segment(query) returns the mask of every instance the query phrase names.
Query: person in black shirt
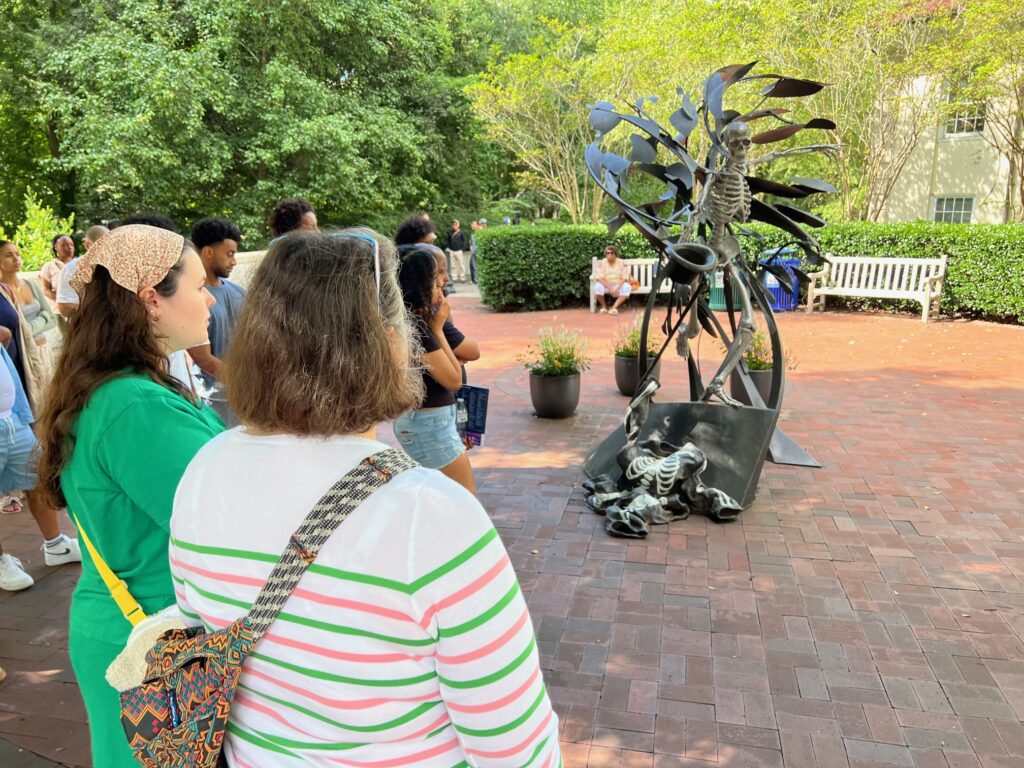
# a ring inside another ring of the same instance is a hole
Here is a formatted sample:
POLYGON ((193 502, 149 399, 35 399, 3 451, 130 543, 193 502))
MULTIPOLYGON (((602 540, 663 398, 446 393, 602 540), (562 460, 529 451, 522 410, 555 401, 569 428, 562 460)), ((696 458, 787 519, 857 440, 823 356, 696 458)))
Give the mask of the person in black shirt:
POLYGON ((451 259, 451 278, 457 282, 465 282, 468 278, 466 251, 469 243, 466 234, 462 231, 458 220, 453 220, 451 229, 448 235, 448 248, 451 259))
POLYGON ((456 393, 462 385, 462 369, 443 330, 450 313, 450 307, 442 292, 435 255, 425 247, 403 248, 399 271, 399 283, 423 352, 423 376, 425 395, 420 407, 403 415, 394 422, 394 432, 403 449, 421 465, 439 470, 475 494, 475 485, 466 449, 457 431, 456 416, 456 393))
MULTIPOLYGON (((463 384, 466 380, 465 369, 465 363, 478 360, 480 356, 480 349, 478 343, 468 338, 454 325, 453 319, 450 314, 444 326, 443 332, 463 370, 463 384)), ((435 255, 437 274, 436 279, 441 283, 443 293, 447 286, 448 280, 447 263, 445 253, 438 247, 434 245, 424 245, 420 246, 435 255)))
MULTIPOLYGON (((396 246, 428 245, 432 246, 437 239, 435 227, 426 212, 406 218, 399 226, 396 232, 394 240, 396 246)), ((454 287, 447 284, 447 275, 449 271, 449 262, 447 256, 444 269, 445 283, 443 290, 445 296, 455 292, 454 287)), ((442 251, 442 256, 446 253, 442 251)))

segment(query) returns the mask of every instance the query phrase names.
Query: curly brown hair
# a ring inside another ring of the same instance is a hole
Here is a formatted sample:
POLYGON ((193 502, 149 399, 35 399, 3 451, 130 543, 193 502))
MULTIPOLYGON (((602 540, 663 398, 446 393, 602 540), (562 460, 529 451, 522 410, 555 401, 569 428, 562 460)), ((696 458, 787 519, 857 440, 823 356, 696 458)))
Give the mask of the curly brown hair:
MULTIPOLYGON (((91 281, 85 287, 78 310, 72 316, 39 422, 41 454, 39 464, 39 488, 51 506, 59 509, 67 505, 59 477, 74 451, 72 427, 94 392, 103 384, 131 370, 143 375, 193 401, 193 394, 169 374, 167 354, 153 328, 146 308, 138 295, 114 282, 105 267, 97 265, 91 281)), ((161 296, 169 297, 176 293, 184 265, 183 257, 154 288, 161 296)), ((192 248, 187 243, 182 254, 192 248)))
POLYGON ((315 209, 309 201, 304 198, 294 198, 280 200, 271 213, 269 223, 272 236, 276 238, 295 230, 299 228, 303 215, 307 213, 315 213, 315 209))
POLYGON ((422 376, 413 362, 421 352, 411 336, 410 325, 396 278, 397 262, 392 244, 370 229, 352 229, 327 234, 292 232, 273 242, 254 275, 222 371, 231 408, 243 424, 263 432, 326 436, 363 432, 418 405, 423 395, 422 376), (380 274, 379 297, 375 276, 373 239, 379 251, 380 274))

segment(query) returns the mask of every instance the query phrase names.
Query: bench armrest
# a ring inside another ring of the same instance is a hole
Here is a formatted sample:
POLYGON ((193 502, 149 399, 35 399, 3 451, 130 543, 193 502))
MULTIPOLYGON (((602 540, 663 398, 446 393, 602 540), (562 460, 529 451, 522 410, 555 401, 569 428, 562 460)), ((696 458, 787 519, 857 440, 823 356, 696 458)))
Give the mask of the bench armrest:
POLYGON ((926 279, 926 283, 930 285, 937 283, 943 283, 945 275, 941 274, 926 279))

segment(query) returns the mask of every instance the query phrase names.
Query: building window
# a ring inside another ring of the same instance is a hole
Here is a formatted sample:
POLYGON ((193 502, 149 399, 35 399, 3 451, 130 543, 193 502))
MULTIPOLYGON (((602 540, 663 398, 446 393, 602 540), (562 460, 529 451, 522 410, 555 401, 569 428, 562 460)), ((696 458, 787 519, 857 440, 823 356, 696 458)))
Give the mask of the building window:
POLYGON ((936 198, 934 202, 933 221, 951 223, 970 223, 972 218, 974 199, 969 197, 960 197, 958 198, 936 198))
POLYGON ((983 104, 968 106, 962 109, 958 109, 945 123, 945 135, 979 134, 983 132, 985 120, 985 108, 983 104))
POLYGON ((947 101, 950 110, 944 125, 944 132, 946 136, 980 134, 984 131, 986 107, 984 101, 972 101, 967 97, 962 88, 953 89, 949 88, 947 92, 947 101))

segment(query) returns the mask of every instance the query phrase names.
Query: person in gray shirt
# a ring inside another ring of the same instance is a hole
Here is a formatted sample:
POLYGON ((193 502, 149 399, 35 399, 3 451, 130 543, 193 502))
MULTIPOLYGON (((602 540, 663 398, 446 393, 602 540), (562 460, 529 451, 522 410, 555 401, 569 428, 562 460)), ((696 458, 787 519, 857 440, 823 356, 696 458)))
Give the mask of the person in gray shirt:
POLYGON ((241 235, 237 226, 225 219, 207 218, 196 223, 191 231, 191 239, 206 269, 206 288, 217 301, 210 309, 209 334, 208 343, 188 350, 191 357, 200 368, 206 388, 212 388, 219 375, 223 357, 227 350, 233 337, 245 296, 245 289, 227 279, 236 265, 236 254, 241 235))

